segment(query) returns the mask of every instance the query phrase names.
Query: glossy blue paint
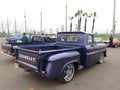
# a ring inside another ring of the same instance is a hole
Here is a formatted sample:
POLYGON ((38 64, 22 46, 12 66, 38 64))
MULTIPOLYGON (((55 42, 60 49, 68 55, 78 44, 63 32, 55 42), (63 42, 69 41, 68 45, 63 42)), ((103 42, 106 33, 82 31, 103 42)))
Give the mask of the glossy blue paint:
POLYGON ((23 68, 31 70, 33 71, 31 72, 36 72, 36 71, 32 70, 33 68, 31 67, 25 68, 28 66, 24 64, 19 62, 20 61, 27 62, 32 65, 35 66, 37 66, 37 70, 38 71, 37 73, 42 76, 46 78, 57 78, 61 76, 64 69, 67 65, 71 63, 75 64, 77 68, 81 65, 85 67, 89 66, 98 62, 99 58, 101 54, 102 53, 106 53, 106 46, 104 45, 98 45, 94 43, 94 36, 92 34, 88 34, 81 32, 61 32, 57 34, 56 44, 46 45, 36 46, 26 47, 22 47, 17 49, 17 53, 16 58, 20 66, 27 66, 23 68), (29 61, 30 59, 30 58, 36 58, 36 62, 34 63, 31 62, 33 61, 29 61), (26 55, 25 56, 24 58, 20 58, 19 55, 20 54, 26 55), (76 41, 72 41, 72 40, 75 35, 77 39, 76 41), (40 73, 40 71, 44 71, 45 73, 46 74, 42 75, 40 73), (67 38, 69 34, 70 35, 72 36, 69 38, 67 38), (26 58, 26 60, 24 59, 25 57, 28 58, 28 60, 26 58), (64 38, 61 37, 65 36, 64 37, 64 38), (67 41, 64 41, 65 40, 67 41))

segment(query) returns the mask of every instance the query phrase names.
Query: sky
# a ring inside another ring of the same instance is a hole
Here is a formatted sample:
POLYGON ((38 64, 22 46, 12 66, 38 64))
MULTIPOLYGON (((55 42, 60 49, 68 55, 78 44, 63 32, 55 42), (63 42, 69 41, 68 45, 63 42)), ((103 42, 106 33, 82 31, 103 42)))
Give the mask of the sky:
MULTIPOLYGON (((26 10, 26 22, 27 30, 35 30, 39 31, 40 29, 40 13, 42 9, 42 28, 43 30, 47 30, 51 29, 56 30, 56 28, 59 28, 59 31, 62 25, 65 25, 65 10, 66 0, 0 0, 0 32, 1 30, 1 23, 3 23, 4 30, 8 31, 7 30, 7 19, 8 17, 10 33, 11 32, 14 32, 15 19, 16 19, 17 25, 17 30, 20 30, 24 32, 24 28, 25 24, 24 19, 24 10, 26 10)), ((77 11, 82 9, 84 13, 85 12, 90 13, 96 12, 97 14, 95 25, 94 32, 103 33, 110 33, 112 29, 113 13, 113 1, 115 0, 67 0, 68 12, 68 17, 74 16, 74 15, 77 11)), ((119 9, 120 7, 120 0, 116 0, 116 31, 114 32, 120 33, 120 15, 118 7, 119 9)), ((92 18, 88 18, 87 27, 87 32, 91 32, 92 24, 92 18)), ((74 18, 73 21, 73 31, 75 30, 75 26, 77 23, 77 18, 74 18)), ((83 30, 84 26, 84 18, 83 16, 81 31, 85 31, 83 30)), ((68 29, 67 31, 69 31, 70 22, 69 18, 68 21, 67 25, 68 29)))

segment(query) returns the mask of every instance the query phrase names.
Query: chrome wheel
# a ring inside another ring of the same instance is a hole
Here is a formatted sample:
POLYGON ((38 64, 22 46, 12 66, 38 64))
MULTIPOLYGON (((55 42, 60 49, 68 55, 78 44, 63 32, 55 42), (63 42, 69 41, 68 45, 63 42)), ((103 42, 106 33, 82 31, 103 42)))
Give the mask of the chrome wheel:
POLYGON ((99 59, 98 63, 101 64, 104 62, 104 54, 102 52, 101 55, 99 59))
POLYGON ((64 69, 62 74, 62 78, 61 76, 60 80, 62 83, 67 83, 71 81, 74 76, 75 70, 74 64, 68 64, 64 69))

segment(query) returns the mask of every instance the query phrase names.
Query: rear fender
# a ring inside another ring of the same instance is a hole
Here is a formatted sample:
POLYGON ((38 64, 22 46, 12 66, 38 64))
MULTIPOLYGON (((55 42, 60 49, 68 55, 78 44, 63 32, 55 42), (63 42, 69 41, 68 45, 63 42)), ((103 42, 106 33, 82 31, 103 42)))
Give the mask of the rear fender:
POLYGON ((74 66, 77 66, 80 62, 80 53, 76 51, 68 51, 70 52, 65 52, 56 54, 49 57, 48 59, 48 63, 46 67, 46 70, 45 71, 47 72, 46 75, 47 73, 46 77, 49 78, 57 78, 61 76, 64 69, 68 64, 73 63, 76 65, 74 66), (77 65, 76 64, 77 63, 77 65))
MULTIPOLYGON (((74 58, 79 57, 80 59, 80 53, 77 51, 66 51, 68 52, 63 52, 52 55, 48 58, 48 61, 57 61, 62 60, 66 61, 68 59, 74 58)), ((74 60, 75 59, 73 59, 73 60, 74 60)))

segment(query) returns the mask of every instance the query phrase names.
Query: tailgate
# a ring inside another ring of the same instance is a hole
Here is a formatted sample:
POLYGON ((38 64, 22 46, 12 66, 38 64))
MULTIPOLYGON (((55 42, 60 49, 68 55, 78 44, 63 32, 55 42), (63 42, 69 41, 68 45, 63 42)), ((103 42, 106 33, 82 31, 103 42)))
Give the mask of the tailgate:
POLYGON ((17 58, 16 62, 18 63, 20 67, 24 68, 26 70, 33 70, 31 71, 37 70, 38 62, 37 58, 38 60, 38 55, 40 55, 36 52, 34 52, 30 50, 22 49, 21 48, 17 50, 17 58))

